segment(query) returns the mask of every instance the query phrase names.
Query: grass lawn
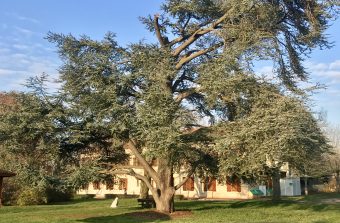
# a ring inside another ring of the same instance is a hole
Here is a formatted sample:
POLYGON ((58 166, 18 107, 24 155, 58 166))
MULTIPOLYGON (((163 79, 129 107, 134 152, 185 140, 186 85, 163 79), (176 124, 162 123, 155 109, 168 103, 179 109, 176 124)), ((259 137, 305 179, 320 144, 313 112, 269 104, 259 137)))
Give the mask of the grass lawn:
POLYGON ((228 222, 257 223, 262 222, 279 223, 290 223, 295 222, 312 223, 340 223, 340 194, 320 194, 309 196, 307 198, 301 197, 287 198, 278 203, 274 203, 269 200, 226 201, 176 201, 177 214, 170 216, 155 212, 151 209, 142 209, 137 206, 136 199, 119 199, 119 208, 113 209, 108 208, 113 200, 77 200, 67 203, 48 205, 20 207, 11 206, 7 206, 0 208, 0 223, 32 223, 45 222, 51 223, 55 222, 92 223, 103 223, 156 222, 192 222, 196 223, 205 222, 228 222))

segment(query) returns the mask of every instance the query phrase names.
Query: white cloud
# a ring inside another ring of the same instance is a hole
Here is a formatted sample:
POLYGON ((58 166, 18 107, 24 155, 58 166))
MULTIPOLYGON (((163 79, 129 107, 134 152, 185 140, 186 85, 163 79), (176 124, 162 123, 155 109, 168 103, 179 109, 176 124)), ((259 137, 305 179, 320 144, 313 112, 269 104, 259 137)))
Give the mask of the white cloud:
POLYGON ((29 17, 17 14, 18 13, 6 13, 6 15, 14 18, 18 20, 25 21, 37 24, 41 22, 40 21, 34 18, 29 17))
POLYGON ((315 76, 327 79, 338 80, 340 81, 340 60, 336 60, 330 63, 318 63, 312 62, 310 61, 305 63, 305 66, 310 73, 314 76, 315 76))
POLYGON ((24 74, 25 72, 26 71, 19 70, 3 69, 0 68, 0 76, 6 76, 18 74, 24 74))
POLYGON ((31 30, 24 28, 16 26, 15 27, 14 26, 15 30, 23 34, 30 36, 34 34, 35 34, 35 32, 31 30))
POLYGON ((336 70, 340 70, 340 60, 335 60, 337 61, 332 62, 329 66, 330 69, 334 70, 338 69, 336 70))
POLYGON ((30 48, 30 46, 29 45, 21 44, 13 44, 12 47, 19 50, 26 50, 30 48))

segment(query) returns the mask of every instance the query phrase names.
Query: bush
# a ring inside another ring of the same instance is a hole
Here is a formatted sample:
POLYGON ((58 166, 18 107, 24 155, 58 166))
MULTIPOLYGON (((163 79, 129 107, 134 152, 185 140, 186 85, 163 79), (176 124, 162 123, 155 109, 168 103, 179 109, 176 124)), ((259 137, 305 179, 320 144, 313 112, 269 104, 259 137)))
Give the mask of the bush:
POLYGON ((21 206, 30 205, 46 204, 47 202, 47 198, 46 191, 39 188, 31 188, 25 187, 23 188, 22 188, 21 192, 18 197, 17 204, 21 206))
POLYGON ((47 203, 56 202, 60 202, 69 201, 73 198, 73 194, 74 194, 72 190, 66 190, 64 191, 58 190, 54 188, 47 188, 46 191, 47 203))

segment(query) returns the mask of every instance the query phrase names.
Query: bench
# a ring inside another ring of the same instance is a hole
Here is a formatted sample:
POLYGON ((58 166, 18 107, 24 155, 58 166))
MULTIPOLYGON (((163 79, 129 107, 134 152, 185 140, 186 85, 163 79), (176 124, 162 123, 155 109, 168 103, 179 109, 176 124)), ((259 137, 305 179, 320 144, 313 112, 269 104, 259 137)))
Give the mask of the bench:
POLYGON ((147 198, 145 199, 137 199, 137 201, 142 208, 155 208, 156 206, 154 199, 147 198))

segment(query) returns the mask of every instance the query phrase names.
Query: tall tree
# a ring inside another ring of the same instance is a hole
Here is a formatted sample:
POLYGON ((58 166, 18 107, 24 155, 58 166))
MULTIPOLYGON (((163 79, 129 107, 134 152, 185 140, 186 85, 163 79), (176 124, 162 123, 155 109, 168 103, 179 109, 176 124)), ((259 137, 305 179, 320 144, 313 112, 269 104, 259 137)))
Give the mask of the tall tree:
POLYGON ((251 70, 251 62, 258 59, 272 60, 276 66, 276 73, 281 86, 294 92, 298 91, 296 84, 298 80, 306 80, 308 76, 301 63, 302 57, 315 47, 328 47, 324 34, 333 4, 329 1, 297 1, 231 0, 227 1, 209 0, 167 0, 161 7, 162 13, 140 19, 158 39, 158 44, 137 43, 124 48, 118 46, 112 34, 108 34, 102 42, 94 41, 85 36, 78 39, 70 35, 49 34, 48 39, 58 45, 60 56, 65 61, 60 70, 63 85, 62 90, 65 96, 65 103, 74 123, 82 128, 74 134, 68 135, 76 141, 82 137, 88 138, 88 133, 95 132, 99 129, 110 132, 108 139, 113 138, 118 147, 127 149, 137 158, 156 185, 151 185, 147 178, 134 172, 133 169, 113 169, 111 173, 124 173, 129 174, 144 182, 152 192, 158 211, 173 212, 173 195, 196 170, 216 170, 215 154, 206 146, 212 142, 208 134, 212 128, 202 124, 202 118, 208 118, 210 125, 221 121, 230 122, 242 116, 243 107, 247 105, 247 77, 251 70), (173 177, 176 168, 183 165, 187 167, 187 178, 175 185, 173 177), (154 169, 145 159, 149 157, 158 159, 158 168, 154 169))

